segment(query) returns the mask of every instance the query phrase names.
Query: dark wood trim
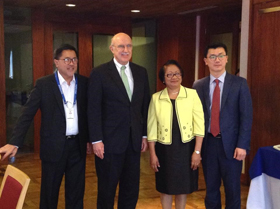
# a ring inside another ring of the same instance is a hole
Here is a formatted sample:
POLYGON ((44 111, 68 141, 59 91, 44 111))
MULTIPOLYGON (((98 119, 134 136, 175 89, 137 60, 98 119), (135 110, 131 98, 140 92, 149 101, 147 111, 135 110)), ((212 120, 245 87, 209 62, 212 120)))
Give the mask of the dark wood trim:
POLYGON ((6 94, 5 77, 6 73, 5 72, 5 55, 4 50, 5 52, 4 35, 4 18, 3 13, 4 15, 4 9, 3 0, 0 0, 0 119, 1 117, 0 124, 0 146, 2 146, 6 144, 7 143, 6 134, 6 94))
POLYGON ((53 74, 54 62, 53 54, 54 50, 53 45, 53 28, 51 23, 45 21, 44 28, 44 37, 45 41, 44 45, 44 53, 45 51, 44 58, 45 68, 44 72, 44 76, 47 75, 53 74))
POLYGON ((91 26, 89 25, 83 25, 85 26, 81 27, 79 32, 78 39, 79 63, 79 74, 89 77, 91 70, 93 66, 93 38, 92 34, 88 32, 87 28, 91 28, 91 26))
POLYGON ((207 34, 207 16, 200 16, 200 26, 199 47, 199 52, 198 69, 198 79, 200 79, 204 77, 209 75, 209 72, 208 67, 206 67, 204 60, 204 51, 206 46, 209 41, 209 37, 207 34))
MULTIPOLYGON (((32 36, 33 44, 32 42, 33 48, 32 52, 33 60, 33 80, 34 84, 37 79, 44 76, 46 74, 45 69, 46 71, 45 60, 45 38, 44 33, 45 35, 44 24, 44 11, 39 9, 36 9, 32 10, 31 18, 32 24, 32 36)), ((34 118, 34 151, 35 153, 39 153, 40 147, 40 133, 41 119, 41 115, 40 111, 38 111, 34 118)))
POLYGON ((239 24, 240 26, 240 20, 238 19, 234 21, 233 20, 232 27, 232 32, 233 36, 232 41, 232 56, 231 74, 233 74, 234 75, 239 67, 239 56, 240 36, 240 29, 239 24))

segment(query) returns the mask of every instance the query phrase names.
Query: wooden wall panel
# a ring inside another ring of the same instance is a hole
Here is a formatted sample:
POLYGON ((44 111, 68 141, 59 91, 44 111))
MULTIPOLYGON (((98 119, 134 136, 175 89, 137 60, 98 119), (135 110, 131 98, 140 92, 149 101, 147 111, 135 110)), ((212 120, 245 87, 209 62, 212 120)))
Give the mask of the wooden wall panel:
POLYGON ((195 76, 195 50, 196 44, 195 46, 196 40, 196 17, 192 16, 193 17, 185 17, 180 21, 180 25, 177 25, 179 38, 178 41, 179 41, 178 46, 178 60, 184 71, 184 76, 182 80, 182 85, 186 87, 191 88, 193 84, 195 76))
POLYGON ((54 60, 53 55, 54 51, 53 44, 53 26, 51 22, 45 21, 44 26, 44 75, 42 76, 53 74, 54 70, 54 60))
POLYGON ((208 75, 209 75, 209 71, 208 67, 206 67, 204 60, 204 55, 205 47, 208 45, 209 41, 209 37, 206 36, 207 20, 207 16, 201 16, 200 19, 200 29, 199 44, 199 48, 198 73, 198 79, 202 78, 208 75))
POLYGON ((0 119, 1 117, 0 124, 0 147, 6 144, 7 143, 6 138, 6 93, 5 88, 6 90, 5 83, 5 60, 4 51, 5 47, 4 42, 4 15, 3 17, 4 11, 3 0, 0 0, 0 119))
MULTIPOLYGON (((34 84, 37 79, 45 75, 45 55, 44 51, 45 47, 44 28, 44 11, 42 10, 32 10, 32 16, 31 14, 32 22, 32 36, 33 44, 32 42, 33 49, 32 53, 33 59, 33 80, 34 84)), ((41 115, 40 111, 38 111, 34 118, 34 152, 38 153, 39 152, 40 142, 40 135, 41 115)))
MULTIPOLYGON (((187 18, 183 16, 177 17, 166 17, 158 19, 157 34, 157 69, 157 73, 165 62, 171 59, 177 60, 183 69, 185 75, 181 84, 187 87, 191 87, 194 80, 195 62, 195 26, 195 18, 193 17, 187 18)), ((157 91, 162 89, 166 86, 158 79, 157 82, 157 91)))
POLYGON ((253 123, 251 149, 250 160, 251 163, 259 147, 268 146, 279 144, 280 128, 279 130, 280 119, 279 115, 280 105, 280 99, 279 95, 280 89, 280 42, 278 41, 280 38, 280 29, 279 25, 280 19, 280 12, 275 12, 263 14, 258 10, 270 7, 280 6, 280 1, 274 1, 274 2, 263 4, 257 4, 253 6, 252 40, 251 45, 250 66, 251 90, 253 102, 253 117, 254 115, 253 123))
POLYGON ((80 30, 78 39, 79 39, 78 43, 79 43, 78 49, 79 53, 79 74, 89 77, 91 70, 93 66, 93 51, 92 49, 93 45, 93 41, 92 34, 87 32, 89 31, 86 29, 91 27, 89 25, 85 25, 80 30))

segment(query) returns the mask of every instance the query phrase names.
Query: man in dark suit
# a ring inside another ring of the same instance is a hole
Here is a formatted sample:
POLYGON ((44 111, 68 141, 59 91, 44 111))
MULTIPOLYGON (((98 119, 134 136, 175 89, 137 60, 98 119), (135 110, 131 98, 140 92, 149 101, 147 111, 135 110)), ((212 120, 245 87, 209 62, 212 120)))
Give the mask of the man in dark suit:
POLYGON ((86 106, 87 108, 87 78, 83 76, 75 74, 77 70, 78 56, 76 49, 72 45, 64 44, 54 52, 54 60, 57 70, 54 74, 38 79, 20 116, 14 129, 12 137, 8 144, 0 148, 0 153, 4 154, 3 158, 15 156, 19 147, 23 144, 24 138, 32 120, 38 109, 41 110, 40 152, 40 156, 42 163, 41 193, 40 204, 40 208, 52 209, 57 208, 60 184, 65 173, 65 200, 67 209, 82 209, 85 184, 85 168, 86 148, 88 140, 88 132, 86 106))
POLYGON ((93 69, 89 78, 88 99, 88 118, 90 139, 95 155, 95 163, 98 180, 98 188, 97 209, 113 209, 116 189, 119 182, 118 208, 123 209, 131 209, 136 207, 139 190, 140 160, 140 155, 141 151, 145 151, 147 147, 147 133, 146 128, 147 113, 149 102, 149 87, 147 74, 146 70, 142 67, 130 62, 132 54, 132 42, 130 37, 124 33, 118 33, 112 39, 110 47, 114 57, 111 61, 93 69))
POLYGON ((205 139, 203 140, 202 155, 202 162, 206 186, 206 192, 205 205, 207 209, 221 209, 220 187, 222 179, 224 185, 226 197, 226 209, 236 209, 240 208, 240 181, 242 166, 242 160, 244 160, 249 150, 250 146, 252 119, 252 102, 246 79, 227 73, 225 67, 228 59, 227 52, 227 48, 223 43, 210 45, 205 49, 204 60, 210 71, 210 76, 201 79, 195 82, 193 86, 197 91, 203 105, 205 120, 205 139))

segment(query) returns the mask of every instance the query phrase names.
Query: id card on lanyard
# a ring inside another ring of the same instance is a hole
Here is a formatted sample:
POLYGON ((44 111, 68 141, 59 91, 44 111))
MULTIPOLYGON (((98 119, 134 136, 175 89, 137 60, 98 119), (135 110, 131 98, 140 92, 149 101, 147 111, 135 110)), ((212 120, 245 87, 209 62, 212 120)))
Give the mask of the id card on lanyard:
POLYGON ((74 99, 73 103, 69 102, 66 101, 63 91, 58 78, 58 72, 56 72, 55 75, 56 81, 62 96, 63 102, 66 106, 67 107, 66 116, 67 119, 74 119, 74 107, 76 103, 77 95, 77 88, 78 80, 76 75, 75 77, 75 86, 74 95, 74 99))

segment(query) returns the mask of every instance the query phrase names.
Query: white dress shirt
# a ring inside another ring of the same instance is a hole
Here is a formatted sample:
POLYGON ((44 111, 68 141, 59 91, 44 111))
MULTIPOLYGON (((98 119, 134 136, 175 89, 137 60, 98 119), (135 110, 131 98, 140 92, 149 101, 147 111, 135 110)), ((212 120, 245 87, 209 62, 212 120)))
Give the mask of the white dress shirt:
POLYGON ((77 100, 76 103, 73 108, 74 97, 75 89, 75 76, 73 76, 73 78, 69 86, 67 83, 58 71, 58 77, 65 99, 68 105, 64 104, 63 100, 62 100, 64 108, 66 120, 66 136, 71 135, 76 135, 79 133, 78 126, 78 121, 77 104, 77 100), (73 113, 72 112, 73 116, 71 120, 67 117, 69 110, 69 108, 72 109, 73 113))
MULTIPOLYGON (((128 79, 129 86, 131 91, 131 95, 133 95, 134 83, 134 82, 131 70, 129 65, 129 61, 125 66, 126 66, 125 71, 125 73, 128 79)), ((117 69, 121 77, 121 67, 124 66, 120 64, 120 62, 119 64, 115 58, 113 59, 117 69)))

